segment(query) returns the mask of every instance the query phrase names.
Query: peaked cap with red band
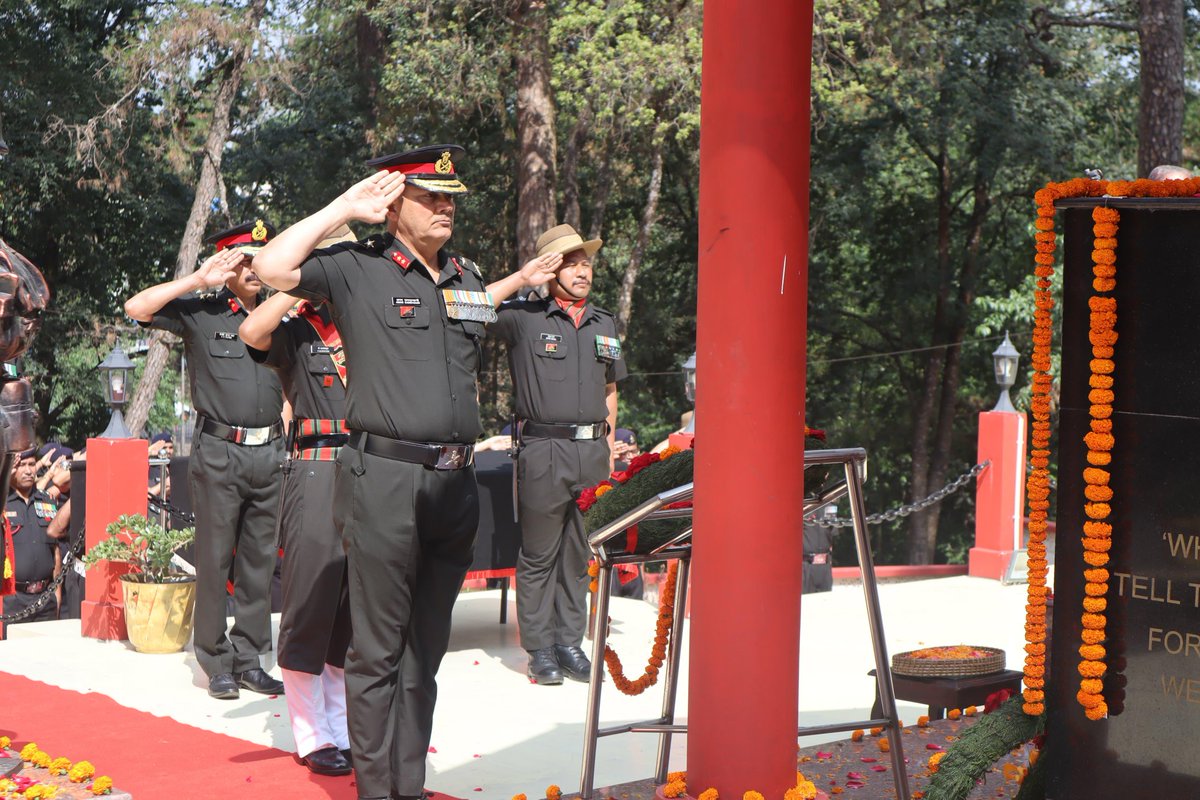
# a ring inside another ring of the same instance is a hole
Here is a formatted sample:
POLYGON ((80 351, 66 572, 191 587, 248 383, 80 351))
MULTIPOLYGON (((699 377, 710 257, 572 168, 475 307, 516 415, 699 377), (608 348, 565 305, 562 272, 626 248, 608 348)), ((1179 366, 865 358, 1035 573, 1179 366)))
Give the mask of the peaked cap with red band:
POLYGON ((387 171, 405 173, 407 183, 433 192, 445 194, 460 194, 468 192, 468 188, 458 179, 454 162, 466 155, 464 147, 452 144, 439 144, 377 158, 366 161, 368 166, 387 171))
POLYGON ((271 239, 276 236, 276 229, 270 224, 258 219, 253 222, 247 223, 222 231, 210 235, 204 239, 205 243, 215 245, 217 251, 234 248, 247 255, 254 256, 271 239))

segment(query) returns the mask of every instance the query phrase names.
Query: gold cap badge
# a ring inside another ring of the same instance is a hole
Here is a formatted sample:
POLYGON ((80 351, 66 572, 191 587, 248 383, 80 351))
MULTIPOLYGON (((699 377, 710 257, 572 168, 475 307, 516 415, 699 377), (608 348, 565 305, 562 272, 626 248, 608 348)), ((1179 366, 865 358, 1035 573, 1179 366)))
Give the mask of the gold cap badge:
POLYGON ((264 223, 260 218, 251 232, 251 239, 257 242, 265 242, 268 237, 268 231, 264 223))
POLYGON ((435 165, 435 171, 439 174, 449 174, 454 171, 453 162, 452 164, 450 151, 444 151, 435 165))

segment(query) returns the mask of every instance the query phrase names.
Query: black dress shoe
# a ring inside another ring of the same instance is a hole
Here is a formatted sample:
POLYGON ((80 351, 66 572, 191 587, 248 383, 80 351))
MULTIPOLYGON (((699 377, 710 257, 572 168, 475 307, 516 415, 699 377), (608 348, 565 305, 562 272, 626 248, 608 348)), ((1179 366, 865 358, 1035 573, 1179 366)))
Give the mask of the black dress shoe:
POLYGON ((544 648, 530 652, 530 658, 528 670, 528 676, 532 682, 542 685, 560 685, 563 681, 563 674, 556 659, 552 648, 544 648))
POLYGON ((576 646, 569 646, 556 644, 553 649, 556 660, 565 675, 574 680, 582 682, 589 682, 592 664, 580 647, 576 646))
POLYGON ((262 668, 254 668, 234 675, 239 686, 258 693, 272 695, 279 695, 284 694, 284 684, 280 681, 271 677, 262 668))
POLYGON ((300 763, 308 768, 310 772, 321 775, 328 775, 333 776, 350 774, 353 770, 350 764, 336 747, 330 746, 317 750, 299 759, 300 763))
POLYGON ((219 699, 237 699, 240 695, 237 682, 233 674, 229 673, 220 673, 211 677, 209 681, 208 692, 210 696, 219 699))

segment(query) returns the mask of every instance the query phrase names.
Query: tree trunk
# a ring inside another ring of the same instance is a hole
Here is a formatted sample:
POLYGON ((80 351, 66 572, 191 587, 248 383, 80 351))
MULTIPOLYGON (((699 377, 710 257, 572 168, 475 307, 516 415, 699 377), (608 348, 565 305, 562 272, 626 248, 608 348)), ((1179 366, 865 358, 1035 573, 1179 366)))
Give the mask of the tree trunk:
POLYGON ((517 95, 516 112, 519 161, 517 179, 518 198, 517 239, 518 267, 533 257, 537 238, 555 224, 555 174, 556 148, 553 95, 549 77, 550 67, 546 12, 543 4, 532 0, 522 0, 514 14, 514 20, 521 29, 516 55, 517 75, 517 95))
MULTIPOLYGON (((250 38, 234 43, 230 57, 224 66, 225 73, 218 84, 208 135, 203 149, 193 205, 180 243, 174 277, 182 277, 194 271, 205 227, 211 211, 211 201, 219 190, 221 162, 224 148, 230 134, 232 106, 238 92, 253 42, 250 38)), ((150 338, 145 367, 131 401, 126 419, 127 426, 135 435, 140 434, 148 418, 169 354, 167 334, 156 330, 150 338)), ((256 31, 265 11, 266 0, 253 0, 244 19, 247 28, 256 31)))
POLYGON ((650 235, 657 218, 657 210, 660 196, 663 171, 663 144, 658 140, 653 153, 650 181, 637 240, 621 282, 616 313, 618 337, 624 339, 631 317, 633 296, 633 292, 644 255, 649 243, 650 235))
MULTIPOLYGON (((913 423, 913 440, 910 491, 910 500, 915 502, 927 496, 929 488, 930 440, 945 363, 945 353, 942 349, 929 350, 925 365, 921 392, 918 397, 913 423)), ((947 343, 947 325, 951 272, 950 260, 952 183, 948 155, 943 147, 937 157, 938 185, 937 259, 939 274, 939 282, 935 307, 931 345, 935 347, 947 343)), ((936 540, 936 528, 930 530, 928 513, 918 512, 909 517, 908 548, 908 564, 931 563, 936 540)))
POLYGON ((562 222, 570 225, 578 232, 581 227, 581 216, 580 195, 578 179, 578 168, 580 153, 584 145, 588 127, 586 110, 584 110, 577 121, 567 144, 558 181, 562 195, 562 222))
POLYGON ((1182 157, 1182 137, 1184 113, 1184 12, 1182 0, 1139 0, 1140 98, 1138 133, 1138 175, 1147 176, 1152 168, 1161 164, 1180 164, 1182 157))
POLYGON ((354 18, 357 65, 360 89, 363 94, 363 107, 366 111, 365 128, 365 141, 370 146, 375 146, 375 129, 377 121, 377 99, 380 81, 380 72, 385 44, 385 38, 383 32, 370 16, 377 5, 376 0, 368 0, 364 9, 357 13, 354 18))

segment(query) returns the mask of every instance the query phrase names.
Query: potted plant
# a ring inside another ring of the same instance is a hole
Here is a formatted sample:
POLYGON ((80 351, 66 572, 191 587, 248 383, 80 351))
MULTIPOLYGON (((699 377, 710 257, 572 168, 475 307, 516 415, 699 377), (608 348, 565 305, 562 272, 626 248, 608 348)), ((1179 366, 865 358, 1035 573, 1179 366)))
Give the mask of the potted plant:
POLYGON ((106 527, 107 538, 89 549, 83 559, 88 568, 103 560, 129 563, 131 571, 121 577, 127 630, 130 642, 137 651, 148 653, 181 652, 191 635, 193 610, 195 602, 195 578, 174 567, 173 557, 179 549, 194 541, 195 528, 167 529, 140 514, 121 515, 106 527))

